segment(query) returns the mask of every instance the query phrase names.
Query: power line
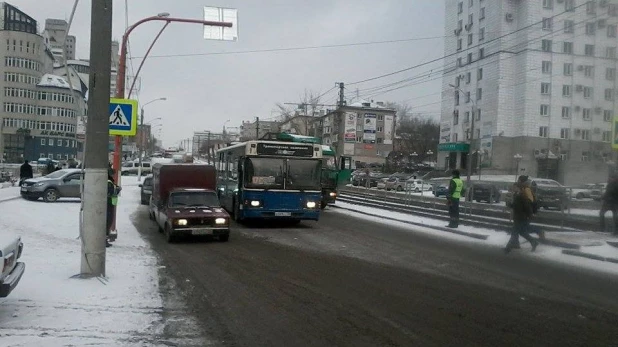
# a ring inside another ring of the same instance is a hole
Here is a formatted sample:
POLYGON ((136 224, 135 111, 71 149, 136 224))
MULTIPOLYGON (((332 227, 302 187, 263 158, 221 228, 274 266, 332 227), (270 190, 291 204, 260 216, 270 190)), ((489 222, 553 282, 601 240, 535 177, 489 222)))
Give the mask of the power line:
MULTIPOLYGON (((387 77, 407 71, 414 69, 437 62, 450 57, 455 56, 463 52, 456 52, 451 54, 438 58, 422 63, 406 68, 398 70, 393 72, 370 78, 363 80, 350 83, 347 83, 347 85, 353 85, 363 83, 370 81, 387 77)), ((543 23, 543 20, 532 23, 532 24, 509 33, 503 35, 483 43, 480 43, 472 47, 469 47, 465 50, 467 51, 471 49, 480 47, 480 46, 489 44, 493 42, 522 31, 543 23)), ((571 12, 586 5, 584 2, 583 4, 573 8, 573 10, 566 10, 548 18, 553 19, 561 15, 566 13, 571 12)))

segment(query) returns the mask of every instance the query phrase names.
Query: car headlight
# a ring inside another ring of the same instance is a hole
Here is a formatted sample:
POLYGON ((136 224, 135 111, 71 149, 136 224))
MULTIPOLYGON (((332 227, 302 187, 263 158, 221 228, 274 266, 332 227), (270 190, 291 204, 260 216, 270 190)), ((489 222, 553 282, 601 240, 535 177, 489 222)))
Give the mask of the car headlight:
POLYGON ((44 185, 44 183, 38 183, 34 184, 35 187, 39 187, 44 185))
POLYGON ((329 196, 330 194, 330 197, 335 197, 337 194, 334 192, 330 192, 329 196))
POLYGON ((252 200, 254 201, 250 201, 250 205, 253 207, 257 207, 261 206, 261 202, 256 200, 252 200))
POLYGON ((186 226, 188 222, 186 219, 179 219, 176 221, 177 225, 184 226, 186 226))
POLYGON ((227 223, 227 219, 223 218, 216 218, 215 220, 215 224, 220 225, 226 224, 227 223))
POLYGON ((306 207, 311 209, 316 207, 316 202, 310 201, 309 200, 306 204, 306 207))

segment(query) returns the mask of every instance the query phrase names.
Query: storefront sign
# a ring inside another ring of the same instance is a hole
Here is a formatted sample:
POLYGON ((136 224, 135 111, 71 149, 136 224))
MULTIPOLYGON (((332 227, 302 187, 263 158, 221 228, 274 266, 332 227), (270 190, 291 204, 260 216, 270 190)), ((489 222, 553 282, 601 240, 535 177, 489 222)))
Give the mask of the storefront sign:
POLYGON ((41 131, 41 135, 44 136, 48 136, 67 137, 74 138, 77 136, 73 133, 67 133, 63 132, 53 131, 43 130, 45 131, 41 131))
POLYGON ((438 151, 445 152, 468 152, 469 150, 469 144, 465 143, 442 143, 438 145, 438 151))
POLYGON ((345 117, 344 142, 351 143, 357 142, 356 141, 356 135, 357 117, 356 113, 346 112, 345 117))

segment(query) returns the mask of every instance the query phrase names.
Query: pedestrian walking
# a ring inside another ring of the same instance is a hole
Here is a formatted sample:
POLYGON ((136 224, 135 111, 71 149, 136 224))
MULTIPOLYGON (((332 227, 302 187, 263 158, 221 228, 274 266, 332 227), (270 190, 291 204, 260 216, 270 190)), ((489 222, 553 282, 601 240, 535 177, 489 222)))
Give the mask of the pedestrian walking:
POLYGON ((464 191, 464 184, 460 177, 460 173, 459 170, 453 170, 452 175, 453 176, 449 184, 449 189, 447 195, 447 204, 449 208, 449 217, 450 221, 447 227, 452 228, 458 228, 459 220, 459 213, 460 199, 464 191))
POLYGON ((28 160, 25 160, 24 164, 21 165, 20 170, 20 180, 19 185, 21 186, 23 182, 27 179, 29 179, 33 178, 33 169, 31 165, 29 164, 28 160))
POLYGON ((600 223, 601 231, 604 232, 606 227, 605 222, 605 215, 607 211, 612 211, 613 221, 613 225, 611 230, 614 235, 618 235, 618 228, 617 230, 618 220, 618 173, 614 173, 609 177, 607 186, 605 192, 602 197, 602 206, 600 212, 600 223))
POLYGON ((516 185, 514 188, 512 204, 513 212, 513 227, 510 238, 504 250, 508 254, 512 249, 519 248, 519 237, 521 236, 528 241, 529 241, 532 247, 532 251, 535 251, 539 243, 539 242, 530 236, 530 220, 533 214, 532 201, 532 194, 529 186, 527 182, 528 178, 527 176, 520 176, 516 185))
POLYGON ((111 247, 110 238, 111 230, 114 218, 116 208, 118 200, 118 195, 121 189, 120 187, 115 184, 114 179, 112 175, 108 175, 107 204, 107 218, 106 237, 107 235, 106 243, 106 247, 111 247))

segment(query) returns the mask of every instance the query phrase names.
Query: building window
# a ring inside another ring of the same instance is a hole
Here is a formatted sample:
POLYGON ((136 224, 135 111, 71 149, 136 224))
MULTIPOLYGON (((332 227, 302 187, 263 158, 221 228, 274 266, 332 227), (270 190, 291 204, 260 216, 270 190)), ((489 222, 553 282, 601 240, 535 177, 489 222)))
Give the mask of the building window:
POLYGON ((574 11, 575 7, 575 0, 565 0, 565 10, 568 11, 574 11))
POLYGON ((477 80, 479 81, 483 79, 483 68, 479 68, 477 71, 477 80))
POLYGON ((485 7, 481 7, 483 8, 480 8, 479 20, 481 20, 485 19, 485 7))
POLYGON ((583 120, 590 121, 591 119, 591 109, 589 108, 583 108, 582 113, 583 120))
POLYGON ((605 142, 611 142, 612 134, 612 132, 610 131, 603 131, 602 136, 602 141, 605 142))
POLYGON ((584 140, 590 140, 590 130, 588 129, 582 129, 581 132, 581 139, 584 140))
POLYGON ((604 121, 607 122, 612 122, 613 120, 613 115, 612 110, 604 110, 603 114, 604 116, 604 121))
POLYGON ((594 45, 588 44, 586 44, 585 47, 585 52, 584 52, 586 56, 594 56, 594 53, 595 49, 594 45))
POLYGON ((552 26, 552 18, 543 18, 542 21, 542 29, 545 30, 551 30, 552 26))
POLYGON ((584 74, 586 77, 590 77, 593 78, 594 76, 594 66, 593 66, 588 65, 584 66, 584 74))
POLYGON ((574 33, 574 21, 570 20, 565 20, 564 23, 564 33, 574 33))
POLYGON ((473 62, 473 55, 472 53, 468 53, 467 58, 467 63, 470 64, 473 62))
POLYGON ((458 106, 460 103, 460 96, 459 91, 455 91, 454 97, 455 101, 455 106, 458 106))
POLYGON ((384 120, 384 116, 382 115, 378 115, 377 118, 378 121, 383 121, 384 120))
POLYGON ((46 139, 42 138, 41 141, 41 145, 44 146, 46 145, 46 139))
POLYGON ((562 109, 562 118, 565 119, 569 119, 571 115, 571 111, 570 107, 563 106, 562 109))
POLYGON ((457 50, 462 50, 462 40, 460 37, 457 41, 457 50))
POLYGON ((607 47, 606 50, 606 58, 615 59, 616 59, 617 55, 616 52, 616 47, 607 47))
POLYGON ((463 20, 459 19, 461 20, 458 20, 458 26, 457 28, 459 31, 463 30, 463 20))
POLYGON ((585 31, 586 35, 595 35, 596 31, 596 23, 586 23, 585 31))
POLYGON ((560 137, 562 139, 569 139, 569 130, 571 129, 565 128, 561 128, 560 137))
POLYGON ((363 137, 359 136, 356 137, 356 142, 358 143, 362 143, 363 141, 363 137))
POLYGON ((565 76, 572 76, 573 64, 571 63, 565 63, 563 67, 563 71, 565 76))
POLYGON ((477 101, 482 99, 482 88, 477 88, 476 97, 476 99, 477 101))
POLYGON ((541 105, 540 106, 540 115, 543 116, 549 116, 550 106, 551 105, 543 104, 541 105))
POLYGON ((466 75, 466 84, 469 84, 471 81, 471 72, 467 72, 466 75))
POLYGON ((596 5, 595 1, 588 1, 586 4, 586 13, 589 14, 596 14, 596 5))
POLYGON ((383 127, 382 126, 378 126, 376 129, 377 132, 383 132, 383 127))
POLYGON ((463 11, 463 2, 459 2, 458 5, 458 14, 461 14, 463 11))
POLYGON ((617 26, 615 25, 608 25, 607 28, 607 36, 611 38, 615 38, 617 35, 617 26))
POLYGON ((479 51, 479 59, 483 59, 484 57, 484 48, 480 48, 479 51))
POLYGON ((548 136, 548 127, 546 126, 543 126, 539 127, 539 137, 542 137, 547 138, 548 136))
POLYGON ((461 57, 460 56, 457 60, 457 63, 459 67, 463 67, 463 62, 461 57))
POLYGON ((376 141, 377 144, 383 144, 383 138, 377 138, 376 141))
POLYGON ((549 61, 542 61, 542 72, 545 73, 551 73, 552 69, 552 63, 549 61))
POLYGON ((464 123, 467 124, 470 122, 470 111, 466 111, 464 114, 464 123))
POLYGON ((573 52, 573 44, 574 43, 565 41, 563 44, 563 53, 568 54, 572 54, 573 52))
POLYGON ((471 100, 471 94, 468 90, 468 92, 466 92, 466 103, 469 103, 471 100))
POLYGON ((551 90, 551 84, 549 83, 541 83, 541 94, 546 95, 550 94, 551 90))
POLYGON ((611 16, 618 16, 618 4, 608 4, 608 14, 611 16))
POLYGON ((481 109, 477 109, 476 112, 476 118, 474 118, 478 121, 481 120, 481 109))
POLYGON ((583 90, 584 98, 592 98, 593 92, 593 88, 591 87, 584 87, 583 90))
POLYGON ((609 80, 615 80, 616 76, 616 69, 614 68, 606 68, 606 79, 609 80))
POLYGON ((542 40, 542 51, 549 52, 553 51, 552 50, 552 40, 549 40, 546 39, 542 40))
POLYGON ((609 101, 613 101, 614 99, 614 90, 610 88, 606 89, 605 90, 605 100, 609 101))
POLYGON ((552 9, 553 7, 553 0, 543 0, 543 8, 548 9, 552 9))
POLYGON ((468 2, 468 6, 470 7, 473 7, 473 4, 474 0, 469 0, 468 2))
MULTIPOLYGON (((471 32, 469 35, 468 33, 467 45, 469 46, 473 45, 473 35, 471 32)), ((469 61, 470 63, 470 58, 469 61)))
POLYGON ((54 144, 54 139, 49 139, 48 141, 48 145, 51 146, 55 145, 54 144))
POLYGON ((468 17, 468 25, 472 25, 473 23, 473 15, 471 12, 468 17))
POLYGON ((456 109, 453 113, 453 125, 457 125, 459 122, 459 111, 457 110, 456 109))
POLYGON ((563 85, 562 93, 563 97, 571 97, 571 85, 563 85))
POLYGON ((485 34, 485 28, 480 28, 479 31, 479 41, 483 41, 485 37, 484 38, 485 34))

